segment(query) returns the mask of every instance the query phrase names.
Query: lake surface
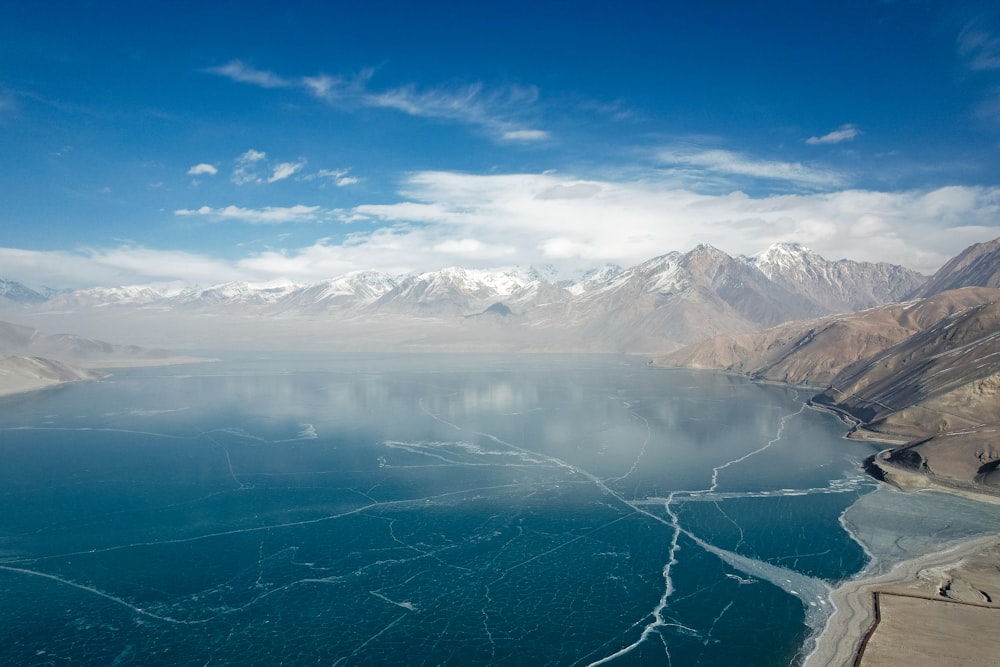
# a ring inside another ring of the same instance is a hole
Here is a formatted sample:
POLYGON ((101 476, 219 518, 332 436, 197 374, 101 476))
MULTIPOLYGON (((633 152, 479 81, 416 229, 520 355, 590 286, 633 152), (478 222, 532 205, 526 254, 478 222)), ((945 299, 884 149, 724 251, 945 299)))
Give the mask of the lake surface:
POLYGON ((113 378, 0 400, 0 663, 26 665, 271 664, 793 665, 827 617, 829 587, 861 570, 869 559, 841 516, 876 485, 858 470, 873 446, 842 440, 843 425, 831 416, 804 408, 805 394, 718 374, 650 369, 638 358, 575 356, 352 356, 317 359, 288 357, 116 372, 113 378))

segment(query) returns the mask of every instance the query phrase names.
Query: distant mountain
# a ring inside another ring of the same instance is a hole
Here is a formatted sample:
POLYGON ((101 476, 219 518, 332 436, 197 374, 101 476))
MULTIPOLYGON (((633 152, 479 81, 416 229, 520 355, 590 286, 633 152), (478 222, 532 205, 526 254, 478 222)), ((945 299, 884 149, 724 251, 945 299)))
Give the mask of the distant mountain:
POLYGON ((358 271, 318 283, 289 290, 276 302, 273 310, 277 312, 307 315, 319 315, 332 311, 346 312, 361 307, 368 306, 396 286, 396 281, 386 274, 374 271, 358 271))
POLYGON ((45 304, 46 308, 52 310, 92 308, 104 307, 121 304, 133 306, 147 305, 156 301, 164 296, 161 292, 149 287, 139 286, 123 286, 107 288, 92 288, 61 293, 49 299, 45 304))
MULTIPOLYGON (((553 267, 481 270, 453 267, 406 277, 394 277, 375 271, 354 272, 311 285, 234 283, 166 292, 143 286, 89 289, 63 294, 31 307, 40 312, 110 318, 147 328, 159 322, 181 336, 197 336, 194 328, 182 324, 185 314, 198 315, 203 332, 217 336, 223 325, 235 330, 225 344, 252 345, 257 333, 269 328, 272 339, 326 345, 326 335, 314 329, 329 321, 329 340, 352 349, 415 342, 419 347, 657 353, 724 333, 749 333, 784 322, 889 302, 920 284, 924 277, 901 267, 842 260, 831 262, 801 246, 779 243, 755 258, 734 257, 705 244, 685 253, 671 252, 626 269, 610 264, 586 273, 574 282, 558 280, 553 267), (505 313, 490 321, 473 315, 505 313), (214 335, 207 318, 215 323, 214 335)), ((184 340, 189 345, 212 346, 212 340, 184 340)))
POLYGON ((913 292, 912 297, 925 297, 949 290, 975 286, 1000 288, 1000 238, 972 245, 948 262, 921 287, 913 292))
POLYGON ((518 270, 496 271, 485 271, 452 267, 407 278, 385 293, 374 302, 373 309, 377 312, 413 315, 419 317, 460 317, 482 311, 497 301, 521 298, 541 281, 535 272, 523 272, 518 270))
POLYGON ((687 253, 670 253, 609 276, 606 281, 574 295, 563 304, 552 304, 547 310, 548 322, 576 330, 583 340, 602 340, 614 351, 627 352, 664 350, 727 331, 748 332, 779 322, 817 314, 821 311, 807 300, 772 282, 758 270, 710 246, 702 245, 687 253))
POLYGON ((809 249, 793 243, 778 243, 760 254, 747 260, 773 281, 791 291, 804 296, 827 312, 837 313, 854 311, 901 300, 911 294, 928 280, 925 276, 900 266, 884 263, 857 262, 844 259, 830 262, 809 249))
POLYGON ((130 345, 120 345, 70 334, 46 334, 34 328, 0 321, 0 356, 40 357, 72 364, 77 366, 98 367, 109 365, 120 365, 125 362, 137 362, 141 361, 154 362, 171 357, 171 353, 164 350, 152 350, 130 345))
POLYGON ((77 368, 56 360, 32 357, 7 356, 0 358, 0 396, 15 393, 40 389, 61 383, 96 378, 101 376, 100 372, 77 368))
POLYGON ((48 295, 40 293, 27 287, 20 283, 0 278, 0 298, 16 303, 29 304, 35 304, 47 301, 48 295))
POLYGON ((98 369, 128 366, 153 366, 204 361, 209 359, 178 356, 163 350, 152 350, 130 345, 120 345, 69 334, 46 334, 34 328, 0 321, 0 396, 39 389, 63 383, 102 377, 104 373, 98 369))

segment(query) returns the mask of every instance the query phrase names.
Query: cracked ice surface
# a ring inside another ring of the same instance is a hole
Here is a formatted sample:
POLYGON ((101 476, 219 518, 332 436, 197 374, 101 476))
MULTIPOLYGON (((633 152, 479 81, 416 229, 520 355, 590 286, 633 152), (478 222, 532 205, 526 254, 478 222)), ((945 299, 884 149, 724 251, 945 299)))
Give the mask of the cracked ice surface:
POLYGON ((867 554, 852 538, 852 505, 874 487, 856 469, 870 447, 840 439, 841 426, 827 415, 804 409, 796 393, 716 374, 654 371, 635 359, 588 357, 407 357, 402 355, 229 363, 122 373, 109 379, 0 403, 0 621, 5 629, 0 658, 4 664, 248 664, 790 664, 825 617, 828 587, 864 568, 867 554))

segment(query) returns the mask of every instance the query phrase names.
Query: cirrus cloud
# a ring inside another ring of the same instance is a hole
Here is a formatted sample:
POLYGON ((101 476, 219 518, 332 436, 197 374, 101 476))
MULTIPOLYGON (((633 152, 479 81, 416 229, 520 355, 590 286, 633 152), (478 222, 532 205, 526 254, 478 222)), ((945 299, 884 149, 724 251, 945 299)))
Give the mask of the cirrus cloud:
POLYGON ((226 64, 201 70, 240 83, 266 88, 293 88, 340 108, 374 108, 391 109, 410 116, 444 120, 468 124, 485 129, 496 139, 508 142, 531 142, 549 138, 550 132, 525 126, 521 119, 537 102, 539 94, 536 86, 508 85, 489 88, 479 81, 463 85, 419 87, 411 83, 381 90, 374 89, 371 85, 374 69, 366 68, 352 76, 333 76, 322 73, 313 76, 285 77, 266 70, 257 69, 239 60, 233 60, 226 64))
POLYGON ((295 205, 290 207, 267 207, 256 209, 250 209, 232 205, 220 208, 214 208, 207 206, 203 206, 197 209, 177 209, 174 215, 188 217, 195 216, 204 217, 214 221, 232 220, 254 224, 279 224, 317 221, 320 217, 320 206, 295 205))
POLYGON ((852 124, 846 124, 839 127, 838 129, 821 136, 813 136, 807 139, 806 143, 810 145, 835 144, 851 140, 857 137, 861 132, 852 124))

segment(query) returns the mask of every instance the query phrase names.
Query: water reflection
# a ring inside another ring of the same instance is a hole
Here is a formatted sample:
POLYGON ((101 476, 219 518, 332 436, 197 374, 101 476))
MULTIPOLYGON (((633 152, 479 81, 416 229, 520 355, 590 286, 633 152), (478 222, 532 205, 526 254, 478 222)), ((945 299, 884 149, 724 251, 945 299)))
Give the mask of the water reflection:
POLYGON ((124 656, 172 655, 174 663, 304 661, 414 663, 661 664, 788 664, 824 613, 818 592, 864 565, 864 554, 838 523, 841 512, 871 487, 856 468, 870 448, 840 439, 840 426, 827 415, 804 410, 795 393, 722 375, 656 371, 633 359, 581 357, 399 357, 253 361, 122 373, 104 381, 22 399, 0 413, 0 618, 15 639, 0 650, 0 660, 13 664, 45 652, 103 665, 124 656), (15 602, 28 596, 37 601, 29 609, 15 602))

